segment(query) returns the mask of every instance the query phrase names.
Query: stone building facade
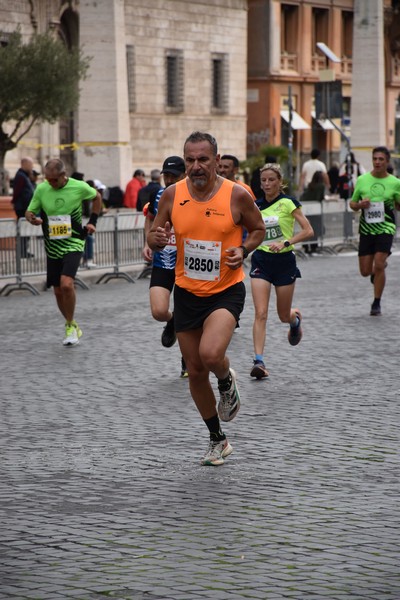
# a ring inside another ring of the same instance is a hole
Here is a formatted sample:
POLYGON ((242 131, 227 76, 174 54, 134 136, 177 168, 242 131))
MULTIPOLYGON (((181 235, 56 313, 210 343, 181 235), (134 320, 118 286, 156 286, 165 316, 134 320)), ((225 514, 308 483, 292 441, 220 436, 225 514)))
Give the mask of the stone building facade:
MULTIPOLYGON (((295 156, 299 165, 314 146, 322 150, 322 157, 328 164, 343 157, 346 146, 345 139, 331 123, 320 118, 316 111, 316 83, 335 81, 341 82, 343 117, 333 120, 346 137, 351 137, 351 143, 358 147, 385 143, 391 149, 399 148, 400 141, 400 2, 396 0, 249 0, 248 37, 248 153, 254 152, 261 144, 279 145, 288 143, 288 100, 290 87, 293 112, 293 144, 295 156), (340 61, 334 62, 316 45, 321 41, 340 61), (358 53, 354 57, 354 45, 358 53)), ((366 165, 370 167, 370 151, 366 165)))
POLYGON ((208 131, 215 135, 221 151, 236 154, 242 159, 246 156, 247 6, 246 0, 206 0, 190 3, 183 0, 15 0, 11 3, 0 0, 0 34, 3 39, 19 25, 24 36, 52 29, 69 44, 81 46, 85 55, 91 56, 90 77, 81 83, 80 105, 76 113, 56 126, 41 124, 34 128, 19 147, 7 155, 6 166, 11 173, 16 169, 22 154, 30 154, 42 166, 50 156, 59 155, 67 162, 70 171, 79 170, 88 178, 100 178, 107 186, 118 185, 124 188, 135 168, 143 168, 147 174, 153 168, 161 166, 166 155, 181 154, 185 138, 194 130, 208 131))

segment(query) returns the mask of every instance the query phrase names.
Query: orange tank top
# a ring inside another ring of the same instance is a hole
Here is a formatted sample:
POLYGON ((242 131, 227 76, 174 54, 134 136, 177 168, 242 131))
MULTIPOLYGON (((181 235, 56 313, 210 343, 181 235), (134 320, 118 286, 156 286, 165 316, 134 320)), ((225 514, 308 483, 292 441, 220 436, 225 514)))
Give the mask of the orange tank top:
POLYGON ((172 223, 176 237, 177 253, 177 259, 175 271, 175 281, 177 285, 198 296, 209 296, 222 291, 244 279, 245 275, 242 266, 234 271, 225 265, 225 250, 230 247, 240 246, 242 242, 242 226, 235 224, 231 211, 231 199, 234 183, 225 178, 217 193, 207 202, 196 201, 190 194, 185 179, 175 184, 175 193, 172 211, 172 223))

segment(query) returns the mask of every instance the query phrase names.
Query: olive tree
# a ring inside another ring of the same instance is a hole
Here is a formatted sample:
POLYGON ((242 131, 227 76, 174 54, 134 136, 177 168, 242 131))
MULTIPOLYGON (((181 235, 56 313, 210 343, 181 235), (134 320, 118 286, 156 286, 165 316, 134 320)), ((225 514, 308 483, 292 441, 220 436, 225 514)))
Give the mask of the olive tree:
MULTIPOLYGON (((5 183, 4 172, 5 153, 15 148, 36 122, 45 122, 54 123, 61 118, 68 115, 79 105, 79 81, 86 78, 89 66, 90 58, 84 56, 80 49, 69 50, 62 42, 49 33, 34 35, 27 43, 23 42, 20 30, 9 35, 8 43, 0 48, 0 185, 5 183)), ((0 194, 8 192, 0 187, 0 194)))

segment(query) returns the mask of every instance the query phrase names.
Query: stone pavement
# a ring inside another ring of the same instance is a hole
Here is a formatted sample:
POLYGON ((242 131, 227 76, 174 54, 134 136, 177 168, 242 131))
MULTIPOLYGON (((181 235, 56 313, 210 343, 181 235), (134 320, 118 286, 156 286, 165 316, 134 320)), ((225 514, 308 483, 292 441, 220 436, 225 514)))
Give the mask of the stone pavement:
POLYGON ((397 251, 389 261, 382 317, 369 317, 372 284, 358 275, 356 253, 298 261, 303 277, 297 284, 295 302, 303 311, 304 338, 299 347, 289 347, 286 326, 279 323, 272 298, 266 357, 271 378, 260 382, 249 379, 252 356, 252 305, 250 293, 241 323, 229 351, 241 391, 243 405, 237 418, 224 427, 235 450, 221 468, 201 467, 199 461, 206 449, 208 435, 189 395, 187 380, 179 379, 179 348, 163 349, 160 344, 162 326, 151 319, 148 306, 148 280, 115 281, 78 291, 77 317, 85 334, 76 348, 62 347, 63 326, 51 291, 36 297, 24 292, 0 298, 2 364, 0 442, 1 519, 0 556, 0 599, 159 600, 237 600, 241 599, 392 600, 400 599, 399 444, 399 306, 400 256, 397 251))

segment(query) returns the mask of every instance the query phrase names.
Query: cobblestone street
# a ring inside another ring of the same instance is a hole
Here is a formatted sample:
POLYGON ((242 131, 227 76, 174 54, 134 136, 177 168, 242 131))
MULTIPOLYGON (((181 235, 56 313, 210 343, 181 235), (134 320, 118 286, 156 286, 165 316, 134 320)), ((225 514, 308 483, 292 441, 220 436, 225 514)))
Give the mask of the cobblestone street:
POLYGON ((265 359, 271 376, 265 381, 251 380, 253 309, 248 276, 246 307, 228 352, 237 376, 243 404, 237 418, 223 427, 235 451, 221 468, 199 466, 208 444, 208 433, 190 397, 187 380, 181 379, 179 346, 167 350, 159 343, 163 325, 152 320, 148 303, 148 279, 137 279, 134 284, 119 280, 77 291, 77 318, 84 334, 78 347, 63 348, 63 324, 51 290, 36 296, 19 292, 0 299, 2 364, 0 441, 1 514, 0 599, 78 600, 230 600, 251 599, 274 600, 400 600, 399 437, 400 407, 399 363, 400 251, 396 251, 389 260, 381 317, 368 316, 374 294, 369 279, 360 278, 356 253, 336 256, 318 256, 298 262, 303 277, 297 283, 294 303, 303 313, 303 340, 297 348, 287 344, 287 327, 279 323, 272 294, 265 359))

